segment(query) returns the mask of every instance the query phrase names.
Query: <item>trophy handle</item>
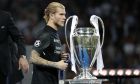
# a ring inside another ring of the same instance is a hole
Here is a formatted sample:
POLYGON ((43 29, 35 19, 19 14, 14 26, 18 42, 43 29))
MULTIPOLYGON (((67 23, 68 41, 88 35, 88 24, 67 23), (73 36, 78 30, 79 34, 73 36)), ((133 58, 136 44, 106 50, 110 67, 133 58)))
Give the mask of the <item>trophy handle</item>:
POLYGON ((67 33, 67 24, 70 19, 74 17, 72 16, 71 16, 66 19, 65 28, 65 37, 66 45, 67 45, 69 50, 70 50, 70 46, 68 42, 67 33))
POLYGON ((74 30, 75 30, 78 23, 78 17, 75 15, 68 17, 67 21, 66 19, 65 28, 65 36, 66 40, 65 38, 66 42, 66 43, 71 54, 71 57, 75 57, 76 58, 77 62, 76 63, 78 62, 79 65, 81 65, 79 59, 77 57, 76 51, 75 50, 72 37, 74 36, 74 30), (72 18, 71 30, 70 35, 70 44, 68 43, 67 32, 67 25, 68 21, 72 18), (76 55, 76 56, 75 56, 75 55, 76 55))
POLYGON ((93 24, 91 25, 95 27, 96 33, 94 33, 98 36, 100 36, 98 24, 98 18, 101 23, 102 28, 103 32, 102 36, 101 47, 103 46, 104 41, 105 29, 104 24, 102 20, 99 16, 93 15, 92 15, 90 19, 90 23, 93 24))
POLYGON ((98 18, 101 23, 103 32, 102 36, 102 40, 101 47, 103 46, 104 41, 105 29, 104 24, 101 18, 99 16, 98 18))
MULTIPOLYGON (((97 37, 98 35, 100 40, 100 35, 99 30, 98 20, 101 22, 103 34, 102 35, 102 40, 101 44, 99 39, 98 41, 100 46, 99 45, 99 49, 101 49, 103 45, 104 41, 105 29, 104 24, 101 18, 95 15, 92 15, 90 19, 90 23, 93 24, 91 25, 95 27, 95 34, 97 37)), ((95 62, 97 58, 98 53, 99 55, 100 50, 96 51, 98 50, 96 49, 94 58, 93 59, 90 65, 91 68, 95 62)))

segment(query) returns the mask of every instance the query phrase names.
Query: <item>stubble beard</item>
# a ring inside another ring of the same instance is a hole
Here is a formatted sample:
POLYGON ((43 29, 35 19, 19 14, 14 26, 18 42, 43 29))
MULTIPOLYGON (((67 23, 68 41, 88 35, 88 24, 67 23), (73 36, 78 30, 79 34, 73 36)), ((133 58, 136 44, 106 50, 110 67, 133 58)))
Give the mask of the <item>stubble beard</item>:
POLYGON ((65 25, 63 24, 56 24, 58 23, 54 24, 58 27, 56 28, 62 27, 65 25))

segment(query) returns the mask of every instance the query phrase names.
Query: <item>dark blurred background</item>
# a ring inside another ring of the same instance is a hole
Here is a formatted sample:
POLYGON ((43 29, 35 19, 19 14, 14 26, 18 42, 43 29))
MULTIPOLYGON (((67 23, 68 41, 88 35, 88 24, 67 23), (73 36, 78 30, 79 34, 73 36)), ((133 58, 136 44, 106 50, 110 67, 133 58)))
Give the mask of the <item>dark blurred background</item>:
MULTIPOLYGON (((103 56, 105 67, 106 69, 111 68, 115 69, 126 68, 134 69, 136 68, 140 69, 140 37, 139 39, 140 33, 140 28, 139 30, 140 24, 139 25, 140 17, 139 8, 140 4, 140 0, 0 0, 0 7, 5 10, 11 12, 11 13, 14 18, 16 26, 18 27, 20 31, 24 34, 27 46, 28 51, 26 52, 30 55, 29 53, 30 49, 33 44, 35 39, 35 35, 40 28, 42 28, 45 24, 43 20, 44 10, 48 3, 53 2, 51 1, 56 1, 60 2, 66 6, 67 17, 72 15, 76 15, 79 17, 79 21, 78 26, 91 26, 89 20, 90 16, 94 14, 97 15, 102 18, 103 21, 105 25, 105 39, 103 47, 103 56)), ((140 79, 131 79, 130 81, 126 80, 123 81, 126 81, 122 84, 140 84, 140 79)))

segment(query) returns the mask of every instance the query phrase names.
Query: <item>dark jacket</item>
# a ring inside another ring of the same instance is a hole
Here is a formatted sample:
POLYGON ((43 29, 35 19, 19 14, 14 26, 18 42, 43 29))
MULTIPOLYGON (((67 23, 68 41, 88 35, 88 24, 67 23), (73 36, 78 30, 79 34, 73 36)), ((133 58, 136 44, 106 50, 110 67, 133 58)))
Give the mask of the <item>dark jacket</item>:
POLYGON ((9 13, 4 11, 0 10, 0 72, 4 74, 5 75, 7 75, 8 71, 9 72, 11 65, 11 58, 12 58, 10 49, 9 44, 9 37, 11 37, 13 41, 17 44, 18 50, 19 55, 16 56, 25 55, 25 48, 23 44, 24 44, 23 37, 18 30, 14 24, 13 20, 9 13))
POLYGON ((18 57, 17 54, 18 56, 18 51, 17 46, 12 40, 10 37, 9 41, 10 39, 9 43, 10 41, 9 46, 10 44, 11 58, 11 64, 12 68, 11 69, 11 73, 9 75, 9 80, 10 84, 16 84, 18 82, 22 81, 22 80, 24 77, 22 72, 23 71, 18 69, 19 67, 19 61, 17 57, 18 57))

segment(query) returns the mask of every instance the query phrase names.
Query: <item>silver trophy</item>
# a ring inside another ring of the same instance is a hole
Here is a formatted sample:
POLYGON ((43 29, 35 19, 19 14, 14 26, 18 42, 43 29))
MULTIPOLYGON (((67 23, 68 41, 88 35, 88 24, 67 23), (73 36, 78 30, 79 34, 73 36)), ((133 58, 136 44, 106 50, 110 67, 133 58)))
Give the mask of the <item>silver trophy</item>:
POLYGON ((76 74, 77 72, 76 66, 79 70, 80 72, 75 78, 74 76, 74 80, 92 79, 97 79, 97 77, 93 76, 90 72, 90 68, 92 68, 96 61, 97 59, 97 69, 100 70, 104 67, 102 59, 101 48, 103 44, 104 40, 104 26, 103 22, 101 18, 95 15, 92 15, 90 19, 90 24, 95 27, 81 27, 77 28, 78 20, 78 18, 75 14, 74 16, 70 16, 66 21, 65 28, 65 34, 66 42, 69 48, 70 52, 70 57, 72 65, 72 69, 76 74), (70 42, 68 42, 67 33, 67 22, 68 22, 71 17, 72 19, 72 21, 70 33, 70 42), (98 21, 100 21, 102 26, 102 39, 100 42, 100 35, 99 30, 98 21))

